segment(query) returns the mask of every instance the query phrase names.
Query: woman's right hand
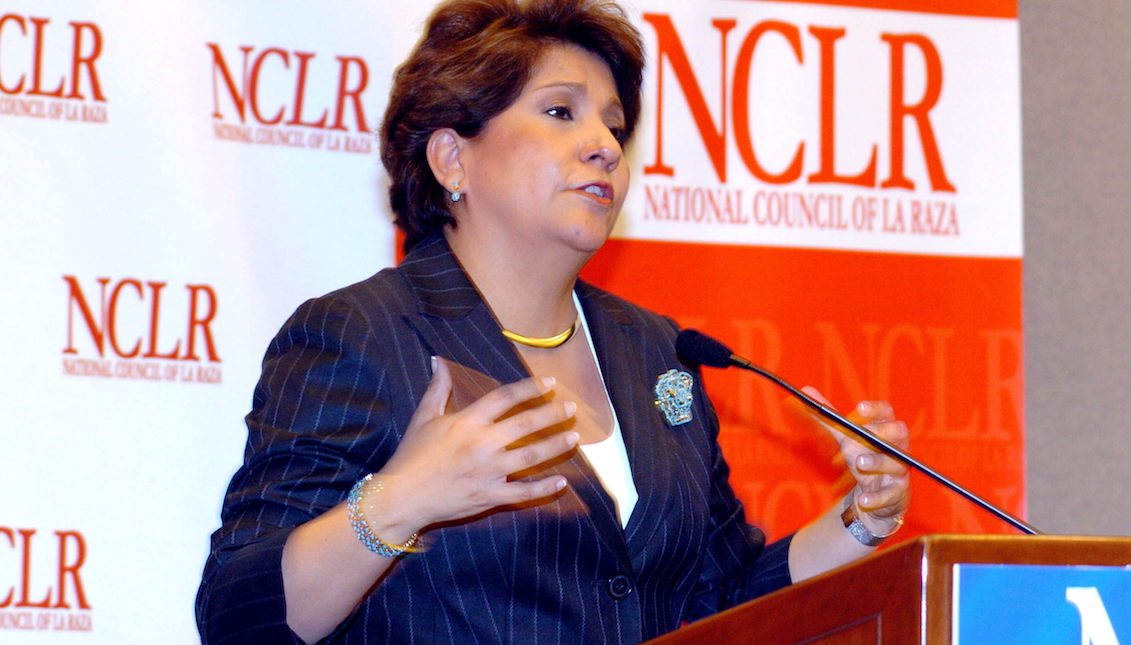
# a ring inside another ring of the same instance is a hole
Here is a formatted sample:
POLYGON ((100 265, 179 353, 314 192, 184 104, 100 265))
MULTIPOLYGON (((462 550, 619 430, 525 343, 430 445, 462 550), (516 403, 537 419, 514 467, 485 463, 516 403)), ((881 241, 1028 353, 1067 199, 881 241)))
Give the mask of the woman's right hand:
POLYGON ((452 376, 446 361, 434 359, 433 377, 395 453, 377 475, 385 484, 375 513, 367 517, 375 533, 387 542, 398 543, 428 525, 465 518, 500 506, 525 502, 553 495, 567 485, 563 475, 509 481, 508 476, 546 462, 574 448, 578 442, 577 432, 561 430, 516 447, 512 445, 529 435, 563 423, 573 416, 578 406, 572 401, 546 401, 541 398, 555 385, 552 377, 530 378, 499 387, 459 411, 444 414, 452 388, 452 376), (526 402, 523 410, 500 420, 508 411, 526 402))

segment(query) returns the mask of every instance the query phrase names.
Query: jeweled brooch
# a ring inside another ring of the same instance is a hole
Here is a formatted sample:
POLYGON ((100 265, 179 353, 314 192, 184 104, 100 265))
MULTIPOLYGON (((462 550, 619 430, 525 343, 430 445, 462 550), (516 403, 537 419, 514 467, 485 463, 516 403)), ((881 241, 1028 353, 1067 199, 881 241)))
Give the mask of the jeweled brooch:
POLYGON ((670 369, 658 377, 654 390, 656 397, 655 404, 661 410, 667 423, 671 426, 681 425, 692 420, 691 408, 693 400, 692 390, 693 382, 692 376, 687 372, 670 369))

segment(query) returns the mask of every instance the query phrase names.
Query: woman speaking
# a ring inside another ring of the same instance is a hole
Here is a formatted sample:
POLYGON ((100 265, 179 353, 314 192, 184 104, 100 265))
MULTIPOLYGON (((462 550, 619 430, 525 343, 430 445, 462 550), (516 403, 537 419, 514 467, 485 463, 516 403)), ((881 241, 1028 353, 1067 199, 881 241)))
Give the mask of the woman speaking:
MULTIPOLYGON (((623 155, 639 116, 643 56, 639 35, 614 3, 595 0, 454 0, 435 10, 417 47, 396 72, 381 135, 382 159, 391 178, 390 199, 408 254, 399 266, 300 306, 270 344, 255 391, 244 463, 231 481, 197 601, 197 620, 205 643, 634 643, 863 556, 899 526, 909 497, 907 474, 900 465, 843 436, 840 449, 858 485, 845 500, 790 537, 766 546, 763 532, 746 524, 717 442, 718 422, 694 369, 676 356, 674 323, 578 280, 578 273, 610 235, 626 194, 630 173, 623 155)), ((887 440, 905 445, 907 430, 884 402, 864 402, 851 415, 887 440)))

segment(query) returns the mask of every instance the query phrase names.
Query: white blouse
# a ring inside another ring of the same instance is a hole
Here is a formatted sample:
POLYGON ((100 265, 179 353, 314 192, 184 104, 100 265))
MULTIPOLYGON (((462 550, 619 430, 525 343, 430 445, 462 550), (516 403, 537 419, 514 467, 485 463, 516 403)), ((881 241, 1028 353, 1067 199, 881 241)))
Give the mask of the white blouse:
MULTIPOLYGON (((606 388, 605 393, 612 414, 613 430, 609 437, 597 443, 580 445, 580 450, 595 472, 603 486, 614 502, 622 529, 626 526, 638 499, 638 493, 633 480, 629 462, 616 411, 612 404, 606 388)), ((575 292, 574 299, 583 330, 603 384, 604 383, 600 363, 596 355, 586 318, 575 292)))

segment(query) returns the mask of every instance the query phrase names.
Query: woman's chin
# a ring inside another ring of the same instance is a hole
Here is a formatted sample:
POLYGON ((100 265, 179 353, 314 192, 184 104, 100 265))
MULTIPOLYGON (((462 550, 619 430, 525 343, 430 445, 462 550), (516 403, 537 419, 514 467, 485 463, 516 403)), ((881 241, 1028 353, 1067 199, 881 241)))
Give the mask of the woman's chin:
POLYGON ((567 244, 576 251, 590 255, 595 254, 607 241, 611 232, 602 222, 600 226, 591 225, 578 225, 571 228, 566 240, 567 244))

